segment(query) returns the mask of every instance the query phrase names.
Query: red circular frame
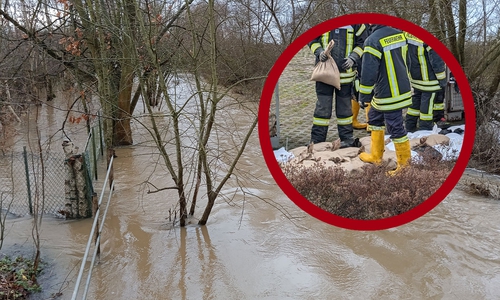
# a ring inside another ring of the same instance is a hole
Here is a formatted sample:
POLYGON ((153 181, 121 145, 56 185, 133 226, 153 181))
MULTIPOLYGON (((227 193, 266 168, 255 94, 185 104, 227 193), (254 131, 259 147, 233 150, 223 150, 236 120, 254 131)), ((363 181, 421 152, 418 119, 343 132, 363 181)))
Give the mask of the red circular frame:
POLYGON ((262 152, 267 165, 276 182, 284 192, 297 206, 317 219, 342 228, 354 230, 382 230, 402 225, 419 218, 439 204, 452 190, 458 182, 468 163, 472 151, 475 134, 475 109, 471 89, 465 74, 460 65, 449 50, 433 35, 417 25, 405 20, 389 15, 373 13, 361 13, 344 15, 321 23, 305 32, 287 47, 277 60, 272 68, 264 85, 260 101, 258 116, 258 129, 262 152), (332 29, 352 24, 359 24, 361 19, 363 23, 381 24, 394 27, 410 33, 423 40, 441 56, 455 77, 460 89, 464 106, 465 120, 465 129, 462 149, 455 165, 450 174, 439 189, 425 201, 409 211, 389 218, 373 220, 358 220, 341 217, 321 209, 313 204, 299 193, 291 184, 283 173, 274 155, 269 134, 269 110, 275 86, 281 74, 291 59, 309 42, 318 36, 332 29))

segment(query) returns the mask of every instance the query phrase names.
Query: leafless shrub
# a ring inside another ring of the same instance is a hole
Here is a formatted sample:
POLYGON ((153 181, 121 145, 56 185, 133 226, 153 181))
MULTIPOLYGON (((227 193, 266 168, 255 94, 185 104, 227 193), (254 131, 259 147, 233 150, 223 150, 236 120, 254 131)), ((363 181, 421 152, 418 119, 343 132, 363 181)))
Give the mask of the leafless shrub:
POLYGON ((469 194, 484 197, 500 200, 500 187, 495 183, 483 178, 478 180, 474 180, 468 179, 463 181, 464 191, 469 194))
POLYGON ((476 134, 470 161, 468 166, 480 169, 492 173, 500 174, 500 137, 499 133, 500 123, 500 109, 499 94, 493 94, 492 92, 488 92, 476 84, 472 86, 474 97, 474 101, 476 113, 476 134))
POLYGON ((358 171, 349 173, 338 167, 326 167, 320 163, 311 168, 307 168, 289 165, 283 166, 283 172, 297 191, 314 204, 319 207, 336 215, 353 219, 371 220, 391 217, 410 210, 430 197, 442 184, 447 177, 453 166, 453 162, 438 161, 431 156, 427 157, 424 155, 422 161, 418 163, 411 162, 409 166, 404 168, 395 176, 387 176, 387 165, 368 165, 358 171))
POLYGON ((489 197, 491 194, 491 192, 489 188, 486 184, 482 183, 467 182, 466 184, 468 188, 467 192, 468 192, 471 194, 478 195, 486 197, 489 197))
POLYGON ((500 172, 500 136, 498 132, 498 127, 493 124, 485 124, 477 128, 476 132, 476 136, 471 157, 471 161, 469 165, 489 172, 499 174, 500 172))

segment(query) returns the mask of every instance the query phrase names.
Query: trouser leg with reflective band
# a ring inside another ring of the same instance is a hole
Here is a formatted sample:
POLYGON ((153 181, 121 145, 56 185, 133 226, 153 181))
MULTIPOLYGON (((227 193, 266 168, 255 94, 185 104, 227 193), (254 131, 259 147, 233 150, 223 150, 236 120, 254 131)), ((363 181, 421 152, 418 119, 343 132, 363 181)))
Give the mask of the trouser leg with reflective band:
POLYGON ((353 128, 352 124, 353 120, 352 110, 351 93, 351 84, 342 84, 340 90, 336 90, 335 101, 335 110, 337 121, 337 125, 339 136, 341 141, 345 141, 349 142, 353 141, 353 128))
POLYGON ((391 140, 396 141, 397 141, 402 138, 404 139, 407 135, 407 132, 404 126, 403 119, 402 110, 395 110, 397 111, 386 112, 384 113, 384 117, 387 130, 387 133, 391 135, 390 136, 391 140))
POLYGON ((444 102, 445 92, 445 88, 441 88, 436 94, 436 97, 434 102, 433 111, 433 118, 434 122, 437 122, 444 118, 444 102))
POLYGON ((436 92, 422 92, 421 98, 420 109, 419 129, 422 130, 432 130, 433 128, 433 111, 434 101, 436 96, 436 92))
POLYGON ((368 128, 372 130, 386 126, 385 127, 392 140, 397 140, 403 138, 407 136, 407 132, 404 127, 403 120, 402 110, 399 110, 387 112, 383 112, 379 111, 372 107, 369 113, 369 124, 368 128))
POLYGON ((332 115, 332 107, 333 99, 334 87, 321 82, 316 82, 316 88, 317 100, 313 118, 313 125, 311 131, 311 141, 315 143, 324 142, 326 141, 327 134, 330 120, 332 115))
POLYGON ((412 103, 410 107, 408 108, 406 116, 405 125, 407 131, 409 132, 413 132, 417 131, 417 125, 420 115, 421 98, 422 92, 418 90, 414 90, 414 93, 412 97, 412 103))

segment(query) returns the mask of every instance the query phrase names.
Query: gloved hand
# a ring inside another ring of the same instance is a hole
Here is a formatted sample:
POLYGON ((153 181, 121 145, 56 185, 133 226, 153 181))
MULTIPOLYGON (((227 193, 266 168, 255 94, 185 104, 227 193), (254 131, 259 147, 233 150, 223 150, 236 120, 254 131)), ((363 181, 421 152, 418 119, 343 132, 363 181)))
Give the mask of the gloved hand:
POLYGON ((319 56, 320 61, 323 62, 327 61, 328 59, 328 57, 325 51, 322 51, 319 56))
POLYGON ((369 94, 363 94, 359 93, 358 100, 358 102, 360 106, 360 108, 365 109, 370 103, 373 96, 373 91, 372 94, 368 95, 369 94))
POLYGON ((360 106, 360 108, 364 109, 368 106, 369 102, 364 102, 361 100, 358 101, 358 102, 360 106))
POLYGON ((352 67, 354 64, 354 60, 350 57, 346 58, 345 58, 343 62, 342 67, 344 70, 348 70, 348 69, 352 68, 352 67))
POLYGON ((441 79, 440 81, 439 79, 439 84, 441 88, 443 88, 447 86, 447 79, 441 79))
POLYGON ((326 53, 323 48, 319 47, 319 48, 315 50, 314 54, 318 57, 321 62, 324 62, 328 60, 328 55, 327 57, 326 53))

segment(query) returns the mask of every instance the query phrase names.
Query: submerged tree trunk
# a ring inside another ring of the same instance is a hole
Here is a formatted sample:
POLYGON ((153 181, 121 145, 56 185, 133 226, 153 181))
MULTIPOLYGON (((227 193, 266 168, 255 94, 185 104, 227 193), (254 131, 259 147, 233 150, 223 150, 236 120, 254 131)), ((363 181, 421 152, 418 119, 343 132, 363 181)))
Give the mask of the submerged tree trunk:
POLYGON ((200 225, 206 225, 207 222, 210 215, 216 199, 218 195, 215 192, 211 191, 208 195, 208 201, 203 214, 201 218, 198 223, 200 225))
POLYGON ((132 132, 130 124, 131 120, 130 106, 132 95, 132 88, 133 74, 130 73, 126 74, 122 74, 122 78, 125 77, 125 78, 121 80, 120 89, 117 108, 115 111, 114 138, 113 144, 116 146, 127 145, 132 145, 133 143, 132 132))
POLYGON ((183 227, 186 225, 187 213, 187 203, 186 198, 182 189, 179 189, 179 197, 180 215, 180 226, 183 227))

